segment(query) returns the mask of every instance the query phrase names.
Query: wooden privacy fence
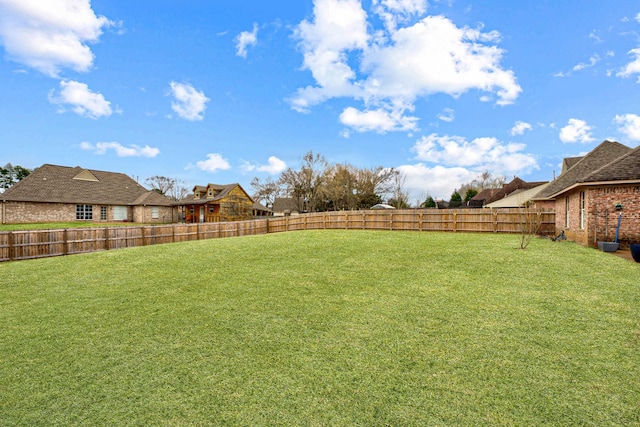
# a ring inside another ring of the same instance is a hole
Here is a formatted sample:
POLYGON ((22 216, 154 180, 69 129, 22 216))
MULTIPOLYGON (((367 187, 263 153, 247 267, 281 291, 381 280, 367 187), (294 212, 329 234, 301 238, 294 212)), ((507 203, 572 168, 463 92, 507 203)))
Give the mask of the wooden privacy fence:
POLYGON ((373 210, 314 213, 288 217, 275 217, 246 221, 187 224, 172 224, 144 226, 106 227, 18 231, 0 232, 0 262, 76 254, 141 246, 208 239, 254 235, 300 230, 341 229, 465 232, 521 233, 523 225, 535 217, 541 224, 538 234, 549 235, 555 233, 555 215, 553 211, 545 210, 504 209, 494 210, 483 209, 463 210, 435 210, 373 210))

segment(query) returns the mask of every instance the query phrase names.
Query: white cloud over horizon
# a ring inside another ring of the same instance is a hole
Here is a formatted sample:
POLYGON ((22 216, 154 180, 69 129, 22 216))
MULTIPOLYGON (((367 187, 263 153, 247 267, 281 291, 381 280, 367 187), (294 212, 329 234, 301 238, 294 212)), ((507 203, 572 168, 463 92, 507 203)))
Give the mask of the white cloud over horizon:
POLYGON ((613 122, 621 126, 617 129, 631 140, 636 141, 640 141, 640 116, 635 114, 625 114, 623 115, 616 115, 613 122))
POLYGON ((180 117, 189 121, 202 121, 204 117, 204 113, 206 109, 206 103, 211 100, 201 91, 197 91, 191 84, 181 83, 170 81, 171 94, 174 98, 171 105, 173 111, 180 117))
POLYGON ((408 111, 413 111, 416 99, 439 93, 457 97, 471 90, 480 91, 482 100, 494 99, 497 105, 513 104, 521 92, 514 73, 500 66, 504 51, 496 46, 501 37, 497 31, 486 32, 466 27, 458 27, 449 19, 443 16, 427 16, 412 23, 427 11, 427 2, 422 0, 375 0, 372 7, 384 23, 384 30, 372 28, 372 21, 359 0, 315 0, 313 21, 304 20, 295 29, 294 34, 303 55, 303 68, 311 72, 315 84, 299 89, 289 101, 292 108, 300 112, 308 112, 313 106, 337 97, 348 98, 363 104, 361 108, 350 106, 343 111, 342 123, 361 131, 414 130, 415 117, 407 117, 414 125, 407 127, 403 115, 408 111), (359 61, 359 68, 352 67, 359 61))
POLYGON ((87 72, 93 67, 94 56, 88 44, 98 41, 104 29, 115 24, 104 16, 97 16, 92 9, 89 0, 5 1, 0 1, 0 41, 4 47, 8 57, 13 61, 25 65, 51 77, 57 77, 62 70, 68 68, 78 72, 87 72))
POLYGON ((286 163, 282 160, 275 156, 269 156, 267 165, 260 165, 249 162, 245 162, 243 166, 243 170, 247 172, 251 172, 255 171, 260 172, 264 172, 273 175, 283 172, 287 167, 286 163))
POLYGON ((59 105, 59 112, 66 112, 65 106, 68 105, 78 116, 94 119, 101 117, 109 117, 113 112, 110 102, 106 100, 102 94, 90 90, 87 84, 71 80, 67 81, 60 81, 60 88, 57 92, 53 90, 49 92, 49 102, 59 105))
POLYGON ((568 120, 568 124, 561 129, 559 135, 560 140, 564 143, 573 143, 577 142, 584 143, 589 143, 595 140, 592 136, 592 128, 583 120, 572 118, 568 120))
POLYGON ((247 31, 241 32, 236 38, 236 55, 246 59, 247 56, 247 47, 251 46, 255 46, 257 43, 258 26, 257 23, 254 23, 252 32, 247 31))
POLYGON ((198 161, 196 164, 197 168, 203 171, 210 172, 216 172, 220 170, 227 170, 231 169, 231 164, 218 153, 209 153, 206 160, 198 161))
POLYGON ((485 171, 489 171, 495 175, 511 176, 516 175, 525 175, 539 168, 535 157, 524 152, 525 144, 505 143, 493 138, 486 137, 476 138, 470 141, 460 136, 453 136, 432 134, 421 138, 414 144, 412 151, 416 153, 415 160, 420 161, 415 164, 407 164, 396 167, 406 177, 406 185, 413 195, 421 197, 428 194, 434 197, 448 199, 452 192, 463 183, 472 181, 485 171))
POLYGON ((113 141, 111 142, 99 142, 95 144, 92 144, 88 142, 83 142, 80 144, 80 148, 86 151, 93 151, 95 154, 102 155, 106 154, 108 150, 113 150, 118 157, 136 157, 155 158, 160 152, 159 148, 154 148, 147 145, 141 147, 137 145, 133 145, 126 147, 118 142, 113 141))

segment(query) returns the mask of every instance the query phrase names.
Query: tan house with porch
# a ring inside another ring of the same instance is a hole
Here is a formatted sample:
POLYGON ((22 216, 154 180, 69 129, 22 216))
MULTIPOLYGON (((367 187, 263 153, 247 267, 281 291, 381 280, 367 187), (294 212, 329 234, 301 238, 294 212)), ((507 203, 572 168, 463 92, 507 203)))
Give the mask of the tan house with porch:
POLYGON ((248 220, 254 218, 257 210, 254 201, 242 187, 238 183, 225 185, 209 184, 206 186, 195 186, 191 195, 174 203, 178 208, 180 216, 182 220, 188 223, 231 221, 248 220))

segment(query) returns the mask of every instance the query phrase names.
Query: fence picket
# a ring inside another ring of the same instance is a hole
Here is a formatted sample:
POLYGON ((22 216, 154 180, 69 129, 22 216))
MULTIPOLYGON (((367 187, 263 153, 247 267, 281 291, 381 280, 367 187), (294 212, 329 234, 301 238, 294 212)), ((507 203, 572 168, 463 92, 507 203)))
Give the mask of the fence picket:
MULTIPOLYGON (((279 217, 224 223, 171 224, 155 226, 125 227, 108 227, 0 232, 0 262, 57 256, 131 247, 197 240, 273 233, 298 230, 339 229, 421 231, 513 233, 521 233, 520 222, 523 212, 519 209, 508 209, 448 210, 430 210, 354 211, 313 213, 290 217, 279 217)), ((534 210, 542 219, 540 234, 555 234, 555 213, 550 210, 534 210)))

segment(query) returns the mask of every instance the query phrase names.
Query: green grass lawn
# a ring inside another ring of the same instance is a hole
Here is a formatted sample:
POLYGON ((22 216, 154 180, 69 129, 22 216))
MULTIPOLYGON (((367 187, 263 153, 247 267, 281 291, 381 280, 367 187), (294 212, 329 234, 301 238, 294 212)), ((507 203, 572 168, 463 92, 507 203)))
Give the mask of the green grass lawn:
POLYGON ((574 243, 534 239, 527 250, 518 250, 519 236, 507 235, 364 231, 303 231, 296 232, 183 243, 0 264, 0 425, 139 425, 428 426, 574 426, 640 425, 640 265, 574 243))

